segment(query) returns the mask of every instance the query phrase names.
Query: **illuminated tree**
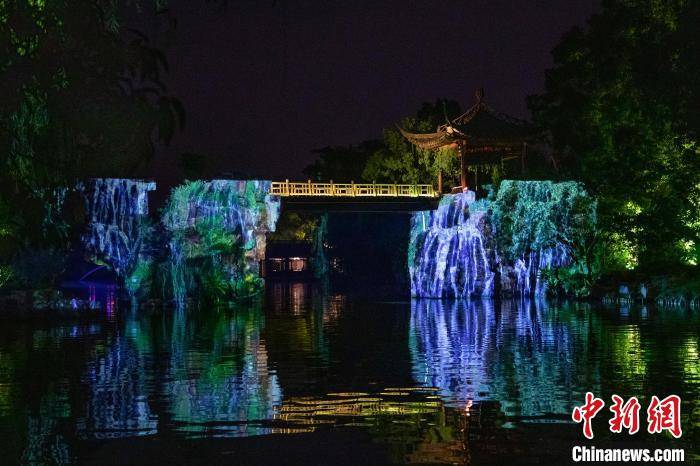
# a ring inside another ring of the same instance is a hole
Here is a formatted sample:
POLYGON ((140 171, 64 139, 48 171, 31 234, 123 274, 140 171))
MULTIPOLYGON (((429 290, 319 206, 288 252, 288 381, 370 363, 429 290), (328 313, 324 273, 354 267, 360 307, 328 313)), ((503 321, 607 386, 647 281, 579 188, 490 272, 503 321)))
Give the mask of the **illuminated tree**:
MULTIPOLYGON (((407 141, 397 128, 384 129, 382 147, 375 151, 368 160, 362 173, 362 177, 365 181, 416 183, 434 183, 440 171, 444 173, 455 175, 459 173, 457 158, 453 152, 447 149, 438 151, 426 150, 417 148, 407 141)), ((435 104, 425 103, 417 113, 415 117, 404 118, 400 123, 403 128, 411 131, 424 132, 434 131, 437 126, 445 121, 446 115, 452 118, 461 113, 459 106, 456 102, 449 100, 437 100, 435 104)))
POLYGON ((700 205, 697 201, 700 188, 700 148, 697 140, 700 128, 700 33, 697 26, 700 20, 700 4, 690 1, 665 2, 653 0, 636 1, 617 0, 604 2, 602 13, 591 18, 585 30, 575 29, 567 34, 553 52, 555 66, 546 73, 546 93, 531 98, 530 105, 537 123, 549 130, 564 176, 584 180, 589 190, 599 198, 600 224, 613 248, 611 252, 626 260, 628 267, 634 267, 637 259, 642 269, 657 270, 661 267, 676 266, 684 260, 691 263, 700 239, 700 205))

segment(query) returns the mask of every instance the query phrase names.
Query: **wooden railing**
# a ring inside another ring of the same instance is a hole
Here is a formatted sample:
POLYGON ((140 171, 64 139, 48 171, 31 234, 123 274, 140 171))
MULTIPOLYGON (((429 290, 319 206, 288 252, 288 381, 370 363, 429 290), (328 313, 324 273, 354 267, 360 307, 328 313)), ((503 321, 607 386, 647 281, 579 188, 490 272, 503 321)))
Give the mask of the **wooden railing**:
POLYGON ((327 183, 293 182, 287 180, 283 182, 272 182, 270 194, 286 197, 291 196, 316 196, 339 197, 437 197, 438 193, 434 190, 432 185, 405 184, 349 183, 335 183, 331 181, 327 183))

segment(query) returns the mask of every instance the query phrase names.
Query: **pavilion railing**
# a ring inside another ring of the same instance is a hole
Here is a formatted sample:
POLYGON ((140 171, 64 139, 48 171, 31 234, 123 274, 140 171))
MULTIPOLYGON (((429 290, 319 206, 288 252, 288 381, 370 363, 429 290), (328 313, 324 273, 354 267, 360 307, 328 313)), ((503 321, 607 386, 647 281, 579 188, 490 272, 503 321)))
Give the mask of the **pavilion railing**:
POLYGON ((316 196, 339 197, 437 197, 438 193, 434 189, 432 185, 414 184, 389 184, 367 183, 335 183, 331 181, 327 183, 301 182, 291 182, 287 180, 283 182, 271 182, 270 194, 286 197, 293 196, 316 196))

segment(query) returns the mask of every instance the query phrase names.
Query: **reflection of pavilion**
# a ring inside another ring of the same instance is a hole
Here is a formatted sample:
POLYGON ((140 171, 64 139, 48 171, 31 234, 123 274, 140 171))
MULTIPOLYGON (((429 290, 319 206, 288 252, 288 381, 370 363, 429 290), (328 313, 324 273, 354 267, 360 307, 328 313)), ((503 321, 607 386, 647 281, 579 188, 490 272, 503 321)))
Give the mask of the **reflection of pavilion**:
MULTIPOLYGON (((414 300, 412 304, 409 341, 414 380, 421 385, 438 387, 441 395, 448 405, 462 407, 471 400, 476 401, 491 400, 499 402, 503 411, 509 415, 534 416, 549 414, 568 414, 579 390, 573 375, 577 372, 576 365, 592 364, 586 358, 586 344, 589 334, 584 326, 576 326, 576 316, 566 314, 573 322, 561 318, 564 311, 550 312, 545 304, 526 301, 502 303, 500 308, 489 301, 464 301, 414 300)), ((597 387, 589 385, 588 389, 597 387)))

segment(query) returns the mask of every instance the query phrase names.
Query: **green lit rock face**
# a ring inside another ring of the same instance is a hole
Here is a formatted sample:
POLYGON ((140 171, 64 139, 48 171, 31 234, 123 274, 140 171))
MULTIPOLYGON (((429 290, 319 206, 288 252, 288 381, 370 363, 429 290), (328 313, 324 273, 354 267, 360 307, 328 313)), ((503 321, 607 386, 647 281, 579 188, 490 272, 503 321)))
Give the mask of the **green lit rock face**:
POLYGON ((280 203, 279 198, 268 195, 270 182, 254 180, 214 180, 189 182, 174 189, 163 212, 162 223, 169 238, 170 259, 169 266, 174 298, 181 299, 194 291, 214 299, 221 299, 251 295, 260 290, 263 285, 259 276, 259 262, 264 259, 266 234, 274 229, 279 215, 280 203))
POLYGON ((260 290, 262 285, 259 275, 259 262, 264 259, 266 234, 274 230, 279 215, 280 199, 269 195, 270 182, 254 180, 220 180, 188 182, 173 189, 159 220, 148 217, 148 191, 155 190, 155 183, 125 179, 95 179, 85 191, 89 218, 88 227, 83 239, 87 258, 93 262, 110 266, 123 281, 126 291, 132 296, 146 297, 159 295, 164 298, 181 300, 193 294, 219 300, 248 296, 260 290))
POLYGON ((413 216, 408 258, 412 295, 418 297, 458 297, 493 296, 499 294, 527 296, 546 294, 551 271, 568 269, 581 263, 582 245, 587 244, 594 233, 596 220, 596 203, 586 193, 581 185, 575 182, 525 181, 506 180, 502 182, 497 192, 483 200, 475 201, 473 192, 444 196, 437 211, 417 213, 413 216))

